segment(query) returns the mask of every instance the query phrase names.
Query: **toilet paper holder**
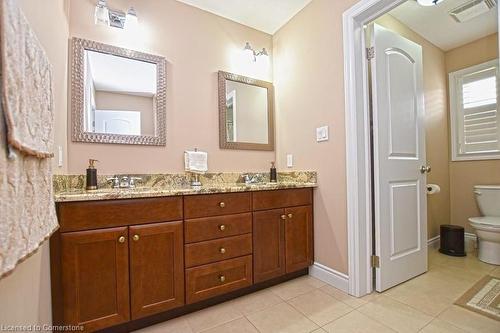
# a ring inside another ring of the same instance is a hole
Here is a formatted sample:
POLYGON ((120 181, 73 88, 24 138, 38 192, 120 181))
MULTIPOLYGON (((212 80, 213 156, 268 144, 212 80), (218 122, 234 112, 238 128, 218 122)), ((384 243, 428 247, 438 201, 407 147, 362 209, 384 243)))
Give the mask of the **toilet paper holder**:
POLYGON ((439 193, 441 190, 440 186, 436 184, 427 184, 426 186, 427 194, 431 195, 434 194, 439 193))

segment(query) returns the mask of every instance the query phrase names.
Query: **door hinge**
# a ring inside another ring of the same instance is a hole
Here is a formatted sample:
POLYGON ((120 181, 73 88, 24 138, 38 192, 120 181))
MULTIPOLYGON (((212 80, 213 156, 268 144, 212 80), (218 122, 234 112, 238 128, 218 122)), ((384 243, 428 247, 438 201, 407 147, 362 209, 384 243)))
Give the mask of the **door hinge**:
POLYGON ((366 48, 366 56, 368 61, 369 61, 373 59, 374 59, 375 55, 375 51, 374 47, 370 47, 366 48))
POLYGON ((380 257, 375 255, 372 255, 371 258, 371 267, 375 268, 379 268, 380 266, 380 257))

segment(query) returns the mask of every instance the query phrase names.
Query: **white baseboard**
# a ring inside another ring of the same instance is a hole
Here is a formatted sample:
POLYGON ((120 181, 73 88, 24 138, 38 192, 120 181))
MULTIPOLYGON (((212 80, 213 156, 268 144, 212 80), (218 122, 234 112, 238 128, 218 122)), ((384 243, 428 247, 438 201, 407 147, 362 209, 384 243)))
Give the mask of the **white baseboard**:
POLYGON ((431 238, 427 240, 428 247, 436 249, 439 248, 440 236, 441 235, 437 235, 437 236, 431 238))
POLYGON ((318 279, 336 288, 348 293, 348 289, 349 281, 348 275, 344 274, 326 266, 316 262, 309 269, 309 275, 318 279))
MULTIPOLYGON (((474 233, 470 233, 466 232, 464 234, 465 246, 465 250, 467 251, 471 251, 469 250, 477 247, 477 237, 474 233)), ((431 238, 427 240, 428 247, 437 249, 438 248, 439 248, 440 239, 440 235, 431 238)))

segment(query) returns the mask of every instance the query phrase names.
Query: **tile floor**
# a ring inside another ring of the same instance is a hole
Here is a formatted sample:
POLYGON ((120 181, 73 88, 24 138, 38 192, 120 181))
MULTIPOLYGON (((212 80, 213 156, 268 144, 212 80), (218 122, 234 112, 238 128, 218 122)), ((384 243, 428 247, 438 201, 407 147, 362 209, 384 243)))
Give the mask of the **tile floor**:
POLYGON ((142 333, 196 333, 200 332, 213 333, 259 333, 284 333, 365 332, 463 332, 500 333, 500 322, 488 318, 454 305, 452 303, 482 277, 487 274, 500 276, 500 267, 481 263, 472 253, 463 259, 443 255, 435 250, 429 250, 429 272, 380 294, 375 293, 361 298, 354 298, 314 278, 306 276, 221 304, 138 331, 142 333))

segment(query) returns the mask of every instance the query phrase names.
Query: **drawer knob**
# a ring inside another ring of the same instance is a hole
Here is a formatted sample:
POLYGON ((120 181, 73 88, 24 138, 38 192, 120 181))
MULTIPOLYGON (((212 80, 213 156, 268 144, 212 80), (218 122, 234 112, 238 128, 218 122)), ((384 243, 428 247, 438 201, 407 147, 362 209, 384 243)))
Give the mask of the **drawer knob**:
POLYGON ((219 250, 220 253, 222 254, 226 253, 226 249, 223 247, 222 246, 219 250))
POLYGON ((221 282, 225 282, 226 278, 224 275, 219 275, 219 281, 221 282))
POLYGON ((223 208, 226 206, 224 202, 220 202, 219 205, 222 209, 223 208))
POLYGON ((293 214, 289 213, 288 215, 288 219, 289 217, 290 219, 293 218, 293 214))
POLYGON ((282 214, 284 215, 281 215, 281 219, 284 220, 286 220, 286 215, 282 214))
POLYGON ((227 227, 223 224, 221 225, 219 225, 219 229, 220 231, 224 231, 226 228, 227 227))
POLYGON ((138 241, 140 237, 139 235, 135 234, 133 237, 134 242, 135 241, 138 241))
POLYGON ((124 243, 125 241, 125 237, 124 236, 120 236, 118 239, 119 244, 120 243, 124 243))

